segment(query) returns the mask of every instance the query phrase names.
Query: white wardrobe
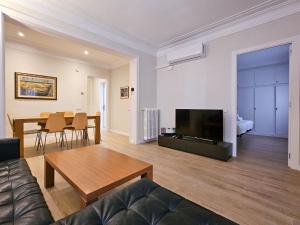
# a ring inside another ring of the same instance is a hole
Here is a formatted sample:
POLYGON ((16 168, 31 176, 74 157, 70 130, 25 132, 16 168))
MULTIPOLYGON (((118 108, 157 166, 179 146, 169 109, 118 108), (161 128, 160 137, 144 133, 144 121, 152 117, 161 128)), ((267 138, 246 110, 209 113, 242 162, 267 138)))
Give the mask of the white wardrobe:
POLYGON ((259 135, 275 136, 280 137, 288 137, 288 118, 289 98, 288 100, 289 92, 289 64, 276 64, 278 65, 273 65, 238 71, 238 90, 237 94, 238 105, 237 107, 239 115, 245 119, 254 121, 254 128, 252 133, 259 135))

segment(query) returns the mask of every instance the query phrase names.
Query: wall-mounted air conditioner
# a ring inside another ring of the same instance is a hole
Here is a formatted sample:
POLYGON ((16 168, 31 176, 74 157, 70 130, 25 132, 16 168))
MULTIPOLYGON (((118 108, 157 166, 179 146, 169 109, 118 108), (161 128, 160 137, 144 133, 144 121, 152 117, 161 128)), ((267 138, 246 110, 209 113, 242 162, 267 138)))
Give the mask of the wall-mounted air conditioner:
POLYGON ((174 49, 167 53, 166 58, 167 56, 167 61, 169 64, 173 64, 178 63, 184 61, 190 60, 202 57, 205 57, 205 48, 203 43, 198 43, 196 44, 190 45, 182 47, 177 47, 179 48, 174 49))

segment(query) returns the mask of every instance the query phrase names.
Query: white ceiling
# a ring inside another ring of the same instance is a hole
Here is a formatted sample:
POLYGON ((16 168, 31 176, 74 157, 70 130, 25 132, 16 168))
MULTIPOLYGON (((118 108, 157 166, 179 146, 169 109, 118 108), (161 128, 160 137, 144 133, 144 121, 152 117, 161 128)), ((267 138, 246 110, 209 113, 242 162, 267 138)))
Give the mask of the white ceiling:
POLYGON ((282 63, 288 63, 289 61, 289 44, 285 44, 287 45, 283 45, 275 47, 260 50, 247 53, 239 55, 237 61, 238 70, 247 69, 262 66, 275 64, 282 63))
POLYGON ((128 1, 122 0, 87 0, 83 1, 65 0, 52 0, 51 4, 58 8, 74 13, 78 13, 78 16, 82 16, 99 25, 99 27, 106 27, 140 40, 151 45, 156 48, 164 46, 200 33, 209 31, 221 26, 235 21, 250 15, 257 15, 257 13, 280 4, 285 4, 289 0, 132 0, 128 1))
POLYGON ((108 69, 113 69, 118 67, 129 63, 129 58, 119 54, 113 52, 109 50, 96 48, 87 44, 73 39, 69 39, 51 35, 43 33, 39 31, 34 30, 20 23, 9 18, 6 18, 5 22, 6 30, 5 34, 6 36, 6 40, 10 42, 15 42, 19 44, 28 46, 37 50, 41 51, 55 55, 79 60, 87 63, 92 65, 108 69), (22 37, 18 36, 18 32, 22 32, 26 36, 22 37), (84 52, 86 50, 90 53, 86 56, 84 52))

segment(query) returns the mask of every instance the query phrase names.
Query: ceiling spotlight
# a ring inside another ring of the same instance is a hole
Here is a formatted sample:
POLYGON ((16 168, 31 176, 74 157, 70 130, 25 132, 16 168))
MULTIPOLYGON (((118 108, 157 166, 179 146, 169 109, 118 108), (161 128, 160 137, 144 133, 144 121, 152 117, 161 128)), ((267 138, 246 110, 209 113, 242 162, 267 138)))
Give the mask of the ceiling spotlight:
POLYGON ((89 53, 86 49, 84 52, 85 55, 88 55, 89 53))
POLYGON ((18 36, 23 37, 25 36, 24 33, 20 32, 18 32, 18 36))

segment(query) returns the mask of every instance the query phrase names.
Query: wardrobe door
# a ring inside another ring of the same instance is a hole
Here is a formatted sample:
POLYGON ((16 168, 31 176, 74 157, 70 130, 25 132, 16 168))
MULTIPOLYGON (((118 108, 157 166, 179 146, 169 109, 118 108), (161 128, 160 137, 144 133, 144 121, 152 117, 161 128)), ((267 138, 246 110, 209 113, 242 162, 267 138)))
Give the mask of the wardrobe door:
POLYGON ((254 88, 239 88, 238 91, 237 102, 238 100, 238 112, 239 116, 243 117, 243 119, 248 120, 254 120, 254 88))
POLYGON ((276 135, 282 137, 288 137, 288 114, 289 108, 288 104, 289 100, 289 90, 288 85, 281 85, 276 87, 276 135))
POLYGON ((277 84, 288 84, 289 82, 289 64, 283 64, 285 65, 280 65, 276 66, 275 75, 276 80, 277 84))
POLYGON ((273 86, 267 86, 263 87, 256 87, 255 90, 255 131, 257 134, 266 135, 275 135, 275 95, 274 90, 275 92, 275 87, 273 86))
POLYGON ((275 85, 276 81, 275 77, 274 68, 272 67, 263 67, 255 70, 255 84, 258 85, 275 85))

